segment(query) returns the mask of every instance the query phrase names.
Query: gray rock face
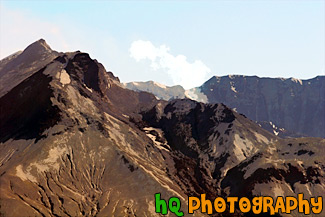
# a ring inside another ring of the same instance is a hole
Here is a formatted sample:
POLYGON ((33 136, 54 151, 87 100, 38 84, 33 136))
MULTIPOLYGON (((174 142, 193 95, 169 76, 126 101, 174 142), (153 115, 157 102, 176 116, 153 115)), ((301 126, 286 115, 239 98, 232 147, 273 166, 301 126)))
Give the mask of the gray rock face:
MULTIPOLYGON (((159 89, 156 85, 145 82, 133 86, 131 82, 124 86, 130 89, 135 90, 148 91, 163 99, 168 100, 175 98, 189 98, 200 102, 211 103, 223 103, 259 123, 265 123, 261 125, 272 132, 275 131, 264 124, 271 122, 280 128, 284 128, 287 133, 280 133, 279 136, 288 136, 293 137, 306 136, 325 137, 325 76, 319 76, 312 79, 306 80, 275 78, 260 78, 256 76, 251 76, 229 75, 231 76, 213 77, 204 83, 202 86, 181 92, 176 92, 169 88, 159 89)), ((276 130, 276 134, 280 132, 276 130)))
MULTIPOLYGON (((179 197, 183 204, 182 209, 187 217, 186 203, 189 196, 197 196, 204 193, 212 200, 217 196, 241 196, 252 197, 257 195, 286 196, 294 196, 302 192, 308 197, 325 195, 324 150, 325 140, 320 138, 308 138, 282 139, 268 132, 252 121, 223 104, 206 104, 188 99, 177 99, 169 101, 159 100, 152 94, 145 92, 137 92, 123 88, 115 76, 87 54, 82 52, 60 53, 43 49, 44 42, 36 42, 37 48, 29 55, 40 56, 41 60, 22 61, 25 51, 1 62, 1 67, 11 72, 16 67, 13 62, 21 62, 22 69, 15 72, 19 75, 4 75, 9 86, 4 86, 4 95, 0 97, 0 212, 1 216, 161 216, 155 213, 154 194, 160 192, 163 198, 179 197), (27 77, 25 67, 29 69, 27 77), (16 79, 25 78, 20 82, 16 79), (50 54, 48 58, 41 58, 50 54)), ((221 214, 215 213, 211 216, 255 216, 250 213, 244 214, 236 210, 234 214, 225 213, 221 214)), ((197 211, 194 216, 207 216, 197 211)), ((294 212, 291 216, 300 216, 294 212)))
POLYGON ((254 76, 228 76, 224 77, 213 77, 201 86, 201 90, 207 97, 210 102, 222 102, 255 121, 270 121, 278 126, 294 132, 310 136, 325 137, 325 76, 319 76, 315 78, 307 80, 272 78, 261 78, 254 76))

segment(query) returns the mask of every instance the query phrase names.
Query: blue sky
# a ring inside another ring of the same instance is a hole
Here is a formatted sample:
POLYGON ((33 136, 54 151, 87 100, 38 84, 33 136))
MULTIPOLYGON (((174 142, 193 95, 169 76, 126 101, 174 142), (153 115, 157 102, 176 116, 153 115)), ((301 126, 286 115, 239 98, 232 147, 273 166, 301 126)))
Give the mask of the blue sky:
POLYGON ((120 78, 122 82, 154 80, 167 85, 181 84, 187 88, 201 85, 204 81, 215 75, 220 76, 230 74, 257 75, 263 77, 293 77, 301 79, 305 79, 324 74, 325 56, 324 34, 325 28, 325 1, 307 0, 286 1, 282 0, 269 1, 156 1, 75 1, 10 1, 2 0, 0 10, 0 59, 24 48, 29 44, 43 37, 53 49, 60 51, 69 51, 80 50, 86 52, 103 63, 106 69, 111 71, 120 78))

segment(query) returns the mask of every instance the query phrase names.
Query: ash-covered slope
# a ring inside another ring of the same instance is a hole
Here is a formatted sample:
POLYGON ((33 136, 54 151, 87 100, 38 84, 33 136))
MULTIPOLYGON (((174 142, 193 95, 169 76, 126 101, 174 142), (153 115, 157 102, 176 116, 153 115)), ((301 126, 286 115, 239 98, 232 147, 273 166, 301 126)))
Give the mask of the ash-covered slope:
MULTIPOLYGON (((17 76, 7 76, 10 85, 0 88, 5 94, 0 98, 0 181, 1 185, 0 194, 1 214, 5 216, 106 216, 156 216, 154 204, 154 193, 161 192, 164 199, 177 195, 182 201, 182 210, 186 215, 187 196, 205 194, 212 199, 217 196, 238 195, 252 196, 262 194, 293 195, 301 191, 308 192, 314 196, 324 195, 324 140, 315 138, 283 140, 261 128, 253 122, 222 104, 203 104, 188 99, 168 101, 157 100, 155 96, 146 92, 136 92, 124 89, 115 76, 87 54, 82 52, 62 53, 42 49, 44 41, 40 40, 32 45, 40 48, 33 51, 43 57, 47 52, 56 54, 49 59, 21 62, 22 66, 28 66, 30 71, 25 75, 25 70, 15 72, 26 78, 18 83, 17 76), (267 176, 260 176, 266 172, 267 176)), ((24 52, 15 56, 9 60, 1 61, 0 68, 12 71, 10 64, 14 67, 24 52)), ((235 214, 223 214, 214 216, 251 216, 236 210, 235 214)), ((198 211, 195 216, 203 216, 198 211)))
POLYGON ((189 98, 199 102, 210 103, 223 103, 262 125, 267 130, 282 137, 297 137, 306 136, 325 137, 325 76, 318 76, 312 79, 306 80, 275 78, 260 78, 256 76, 250 76, 231 75, 220 77, 214 76, 199 87, 181 91, 181 89, 174 91, 171 87, 161 88, 162 85, 158 85, 154 82, 132 82, 125 84, 125 87, 137 91, 147 91, 154 94, 161 99, 168 100, 175 98, 189 98), (270 126, 270 122, 278 128, 270 126))

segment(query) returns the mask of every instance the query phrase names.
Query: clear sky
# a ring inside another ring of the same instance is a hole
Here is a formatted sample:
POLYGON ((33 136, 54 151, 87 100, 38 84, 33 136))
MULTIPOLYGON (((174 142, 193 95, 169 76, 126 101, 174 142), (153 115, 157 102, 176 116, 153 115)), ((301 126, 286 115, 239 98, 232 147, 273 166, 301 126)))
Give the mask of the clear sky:
POLYGON ((234 1, 131 1, 91 1, 83 0, 57 1, 53 0, 43 1, 11 1, 1 0, 0 7, 0 59, 24 48, 31 43, 43 37, 53 49, 59 51, 71 51, 80 50, 88 53, 102 63, 106 69, 113 72, 122 82, 154 80, 167 85, 182 84, 186 89, 200 85, 206 80, 215 75, 220 76, 230 74, 257 75, 263 77, 293 77, 301 79, 311 78, 320 75, 324 75, 325 55, 325 0, 294 0, 290 1, 280 0, 270 0, 260 1, 256 0, 234 1))

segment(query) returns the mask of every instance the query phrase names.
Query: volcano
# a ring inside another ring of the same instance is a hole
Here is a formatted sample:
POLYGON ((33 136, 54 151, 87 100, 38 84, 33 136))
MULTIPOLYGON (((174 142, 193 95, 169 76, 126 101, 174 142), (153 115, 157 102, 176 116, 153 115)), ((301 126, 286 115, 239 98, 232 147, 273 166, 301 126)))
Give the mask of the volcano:
MULTIPOLYGON (((0 198, 0 211, 2 216, 159 216, 155 211, 155 193, 161 193, 163 198, 178 197, 182 202, 182 210, 186 216, 207 216, 198 210, 194 215, 189 215, 186 206, 189 196, 197 196, 204 193, 209 198, 234 196, 251 198, 258 195, 279 196, 294 196, 302 192, 306 197, 325 196, 325 180, 324 176, 325 160, 325 139, 308 137, 283 139, 265 130, 253 121, 223 104, 208 104, 188 99, 160 100, 151 93, 126 89, 112 72, 106 71, 103 65, 85 53, 80 51, 63 53, 54 51, 41 39, 28 46, 25 50, 14 54, 0 61, 0 181, 1 185, 0 198)), ((236 208, 235 213, 214 213, 213 216, 255 216, 251 213, 242 213, 236 208)), ((299 212, 293 211, 291 216, 299 216, 299 212)), ((267 212, 259 216, 268 216, 267 212)), ((172 212, 167 216, 175 216, 172 212)))

